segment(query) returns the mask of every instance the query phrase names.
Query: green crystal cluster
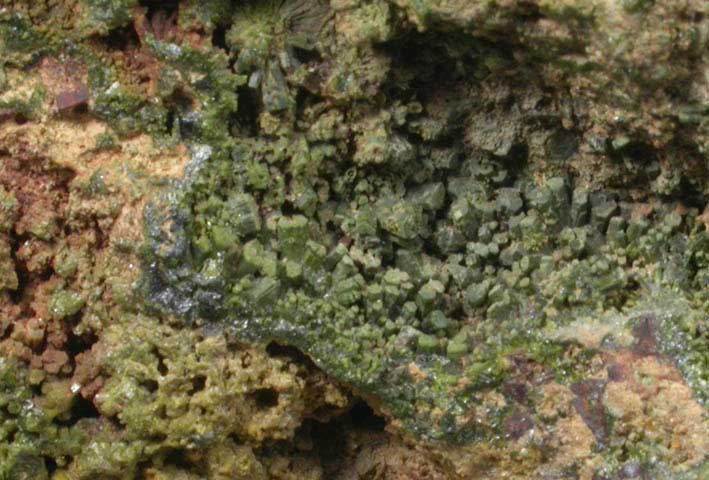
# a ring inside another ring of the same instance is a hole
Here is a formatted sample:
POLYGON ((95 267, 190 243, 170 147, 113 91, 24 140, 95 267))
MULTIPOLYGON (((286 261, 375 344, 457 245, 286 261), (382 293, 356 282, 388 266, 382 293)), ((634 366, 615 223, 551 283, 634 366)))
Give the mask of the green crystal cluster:
MULTIPOLYGON (((579 148, 583 135, 563 125, 563 111, 541 107, 546 120, 530 119, 523 106, 484 114, 476 96, 466 97, 490 72, 487 63, 477 64, 475 52, 489 47, 473 38, 416 36, 408 39, 427 60, 421 69, 401 61, 411 54, 410 45, 394 39, 371 51, 380 67, 360 72, 367 64, 354 60, 343 70, 340 65, 382 41, 381 28, 355 32, 359 43, 326 43, 325 11, 302 2, 258 3, 237 10, 226 40, 237 71, 247 76, 240 99, 252 99, 258 118, 239 116, 215 126, 210 108, 186 114, 195 119, 191 163, 183 180, 146 212, 147 235, 145 292, 159 310, 184 316, 191 323, 223 329, 251 342, 275 341, 298 347, 335 378, 375 398, 410 431, 430 438, 463 441, 496 432, 460 422, 482 389, 499 385, 506 373, 505 357, 519 351, 565 375, 583 372, 583 360, 565 355, 568 345, 551 339, 553 331, 578 316, 629 312, 628 325, 637 319, 633 307, 658 291, 675 291, 687 299, 667 341, 675 352, 685 350, 682 364, 700 392, 706 388, 706 339, 700 326, 707 316, 707 233, 697 207, 685 211, 670 200, 645 216, 636 214, 654 195, 639 198, 623 188, 590 188, 563 165, 579 148), (524 131, 533 138, 546 135, 547 167, 532 162, 532 147, 522 141, 524 131), (458 48, 446 61, 457 62, 459 71, 436 76, 434 54, 458 48), (463 97, 454 101, 434 84, 445 81, 463 97), (362 94, 373 84, 390 91, 389 95, 368 98, 362 94), (423 371, 424 380, 412 377, 411 364, 423 371), (374 77, 376 70, 389 72, 387 78, 374 77)), ((625 158, 631 167, 641 146, 615 141, 593 146, 604 156, 625 158)), ((155 44, 166 60, 187 78, 192 67, 180 56, 170 59, 167 45, 155 44)), ((703 206, 701 193, 695 191, 698 208, 703 206)), ((345 17, 363 12, 343 9, 345 17)))
MULTIPOLYGON (((209 188, 188 187, 181 198, 195 214, 191 217, 160 217, 156 210, 148 210, 147 219, 153 241, 148 289, 155 304, 200 324, 222 327, 248 340, 264 342, 274 340, 299 347, 336 378, 382 400, 384 407, 415 432, 437 438, 462 438, 479 433, 475 426, 456 423, 481 388, 496 385, 506 376, 504 357, 518 351, 552 367, 561 376, 583 373, 583 361, 565 357, 565 343, 550 340, 555 330, 581 316, 602 316, 612 312, 628 313, 629 326, 642 316, 645 299, 669 291, 681 296, 680 307, 657 306, 672 313, 672 330, 665 333, 668 348, 683 358, 683 366, 700 393, 706 390, 706 339, 696 333, 706 314, 709 237, 695 210, 682 215, 671 209, 661 209, 649 218, 632 218, 634 204, 613 193, 571 189, 566 180, 556 176, 537 186, 508 181, 507 171, 483 160, 461 161, 452 170, 433 170, 431 177, 444 180, 405 186, 390 179, 386 188, 366 195, 354 193, 363 180, 354 180, 339 202, 316 203, 311 212, 288 205, 289 215, 277 210, 262 215, 254 190, 209 188), (418 381, 408 371, 412 361, 426 373, 426 380, 418 381)), ((227 182, 219 167, 204 167, 209 182, 227 182)), ((246 168, 238 157, 227 162, 234 169, 246 168)), ((239 175, 225 177, 238 185, 239 175)))

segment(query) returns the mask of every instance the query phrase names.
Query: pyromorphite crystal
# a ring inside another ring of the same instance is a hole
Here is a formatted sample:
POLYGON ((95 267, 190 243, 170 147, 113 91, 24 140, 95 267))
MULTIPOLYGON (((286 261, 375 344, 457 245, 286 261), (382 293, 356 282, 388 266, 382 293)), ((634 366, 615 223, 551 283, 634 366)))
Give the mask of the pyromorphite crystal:
POLYGON ((51 316, 57 319, 61 319, 78 313, 85 304, 84 300, 78 293, 64 290, 60 290, 53 295, 49 303, 49 311, 51 316))

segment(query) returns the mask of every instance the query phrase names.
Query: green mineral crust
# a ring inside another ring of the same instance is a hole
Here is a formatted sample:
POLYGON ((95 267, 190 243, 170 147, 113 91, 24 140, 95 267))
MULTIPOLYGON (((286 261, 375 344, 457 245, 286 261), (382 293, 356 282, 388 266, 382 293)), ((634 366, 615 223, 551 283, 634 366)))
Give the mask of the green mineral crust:
POLYGON ((709 4, 703 0, 90 0, 0 1, 0 480, 177 479, 668 479, 702 480, 709 474, 709 61, 709 4))

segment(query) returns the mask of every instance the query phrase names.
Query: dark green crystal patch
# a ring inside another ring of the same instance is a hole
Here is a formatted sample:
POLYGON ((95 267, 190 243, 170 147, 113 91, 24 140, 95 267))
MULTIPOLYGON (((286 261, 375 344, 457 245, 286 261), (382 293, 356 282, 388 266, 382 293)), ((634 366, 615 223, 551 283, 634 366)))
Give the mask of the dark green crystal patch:
MULTIPOLYGON (((260 342, 277 341, 300 348, 335 378, 379 399, 384 407, 416 434, 460 440, 494 432, 459 423, 483 389, 497 386, 509 368, 504 357, 518 352, 552 368, 562 381, 584 368, 581 359, 567 357, 565 342, 551 339, 555 330, 583 314, 602 318, 612 312, 627 316, 629 326, 645 311, 672 313, 664 340, 669 352, 681 358, 686 375, 700 391, 706 383, 706 344, 697 328, 706 317, 709 237, 696 221, 697 211, 682 214, 662 208, 649 218, 633 218, 631 212, 637 207, 614 194, 572 189, 569 181, 556 176, 536 185, 503 180, 512 176, 497 162, 480 158, 458 158, 451 169, 433 169, 431 181, 418 184, 370 170, 348 181, 336 172, 317 171, 317 177, 303 178, 292 172, 295 152, 265 159, 257 157, 267 144, 238 142, 228 157, 203 146, 193 148, 192 172, 163 206, 153 205, 146 212, 149 237, 149 296, 155 305, 209 328, 223 327, 243 339, 260 342), (311 208, 297 207, 287 200, 278 208, 263 207, 272 191, 258 191, 249 184, 249 168, 268 161, 271 171, 307 185, 314 180, 334 192, 327 201, 315 192, 311 208), (658 292, 673 292, 684 300, 643 309, 649 295, 658 292), (357 193, 357 186, 366 181, 377 186, 367 195, 357 193), (413 378, 410 366, 415 365, 425 378, 413 378)), ((299 143, 287 143, 286 152, 299 143)))
MULTIPOLYGON (((515 367, 508 358, 519 355, 540 365, 562 383, 579 381, 596 352, 557 332, 580 318, 619 318, 626 332, 650 310, 658 319, 658 336, 664 352, 673 356, 699 395, 706 391, 707 360, 706 320, 709 309, 709 243, 700 178, 687 183, 685 205, 675 196, 617 188, 623 177, 608 177, 593 188, 569 162, 583 142, 592 142, 597 155, 621 159, 629 170, 619 169, 630 183, 644 177, 633 149, 618 153, 613 145, 564 126, 565 105, 556 105, 536 86, 520 96, 481 102, 485 82, 490 82, 490 57, 511 62, 509 51, 468 36, 409 33, 405 39, 375 37, 376 49, 364 31, 348 31, 350 43, 332 37, 330 11, 318 2, 253 2, 234 12, 223 40, 228 53, 201 57, 198 50, 151 40, 154 52, 198 100, 200 107, 175 112, 176 135, 191 145, 192 159, 183 178, 146 209, 145 292, 152 306, 210 330, 227 330, 241 340, 297 346, 333 377, 375 400, 412 434, 459 443, 498 436, 507 410, 485 412, 486 424, 473 420, 483 395, 498 388, 515 367), (216 63, 201 69, 200 57, 216 63), (658 306, 656 298, 673 298, 658 306), (457 61, 457 71, 445 67, 457 61)), ((531 83, 534 73, 520 68, 531 83)))

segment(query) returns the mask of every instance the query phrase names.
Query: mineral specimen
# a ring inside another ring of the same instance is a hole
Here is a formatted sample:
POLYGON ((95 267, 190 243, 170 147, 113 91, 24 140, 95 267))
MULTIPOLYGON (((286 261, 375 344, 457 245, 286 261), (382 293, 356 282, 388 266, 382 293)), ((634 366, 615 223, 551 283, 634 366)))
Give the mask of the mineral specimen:
POLYGON ((642 478, 699 480, 707 475, 709 342, 709 6, 705 1, 510 0, 65 0, 0 4, 0 479, 264 478, 599 479, 642 478))

